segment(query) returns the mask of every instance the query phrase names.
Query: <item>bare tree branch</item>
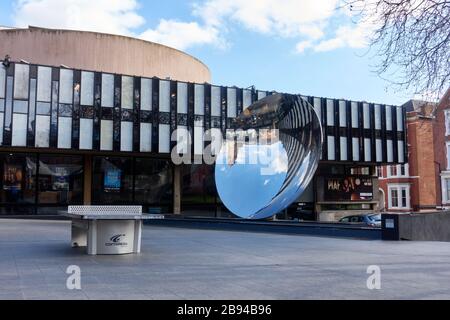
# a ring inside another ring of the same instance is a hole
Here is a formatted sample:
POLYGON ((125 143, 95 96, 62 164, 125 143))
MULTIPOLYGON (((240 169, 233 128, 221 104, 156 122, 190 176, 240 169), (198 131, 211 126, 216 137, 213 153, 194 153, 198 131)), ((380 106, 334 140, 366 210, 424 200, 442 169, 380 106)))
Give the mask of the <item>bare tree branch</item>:
POLYGON ((412 90, 419 94, 428 94, 433 93, 436 100, 450 85, 450 1, 436 0, 344 0, 345 5, 349 7, 359 22, 370 21, 376 25, 374 34, 370 41, 371 47, 375 49, 380 60, 376 70, 381 77, 386 78, 401 89, 412 90))

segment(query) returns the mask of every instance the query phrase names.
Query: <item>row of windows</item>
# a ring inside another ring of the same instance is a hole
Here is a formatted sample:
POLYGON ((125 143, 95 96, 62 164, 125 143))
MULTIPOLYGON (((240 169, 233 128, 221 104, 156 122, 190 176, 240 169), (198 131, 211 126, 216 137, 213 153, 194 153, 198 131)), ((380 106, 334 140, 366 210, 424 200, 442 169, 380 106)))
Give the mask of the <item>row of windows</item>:
POLYGON ((409 177, 409 164, 405 164, 401 165, 394 165, 384 166, 385 170, 384 172, 383 167, 377 167, 377 176, 380 178, 405 178, 409 177))
MULTIPOLYGON (((92 150, 170 153, 172 145, 171 134, 176 129, 185 130, 193 141, 193 152, 200 155, 205 146, 204 131, 211 129, 217 134, 221 134, 231 126, 232 119, 258 99, 264 98, 269 92, 201 84, 195 84, 150 78, 144 78, 23 64, 13 64, 7 69, 0 67, 0 143, 6 146, 92 150)), ((405 162, 404 110, 400 107, 312 97, 304 97, 312 104, 324 126, 325 135, 323 160, 374 162, 405 162)))

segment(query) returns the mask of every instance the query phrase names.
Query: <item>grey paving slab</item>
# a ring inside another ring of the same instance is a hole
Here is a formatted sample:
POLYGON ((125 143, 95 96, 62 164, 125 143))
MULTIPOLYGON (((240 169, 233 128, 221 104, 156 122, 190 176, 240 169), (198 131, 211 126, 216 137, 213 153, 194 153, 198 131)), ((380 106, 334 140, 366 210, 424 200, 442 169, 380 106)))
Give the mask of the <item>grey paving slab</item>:
POLYGON ((82 248, 74 249, 70 248, 70 223, 62 221, 4 220, 0 221, 0 299, 118 299, 286 299, 450 299, 450 243, 434 242, 389 242, 315 237, 311 236, 285 235, 228 231, 187 229, 152 226, 145 226, 143 232, 142 254, 136 255, 110 256, 88 256, 82 248), (69 265, 78 265, 81 270, 81 290, 67 290, 66 285, 67 276, 66 270, 69 265), (366 285, 368 275, 366 271, 371 264, 381 267, 381 290, 369 290, 366 285))

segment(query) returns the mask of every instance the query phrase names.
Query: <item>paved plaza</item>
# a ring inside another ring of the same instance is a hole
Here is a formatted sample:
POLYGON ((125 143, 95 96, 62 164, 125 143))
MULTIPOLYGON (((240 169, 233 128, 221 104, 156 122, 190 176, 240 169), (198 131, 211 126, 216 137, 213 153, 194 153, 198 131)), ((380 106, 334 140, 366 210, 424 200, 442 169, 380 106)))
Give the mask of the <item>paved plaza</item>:
POLYGON ((2 220, 0 222, 0 299, 245 299, 431 299, 450 299, 450 243, 428 242, 391 242, 354 240, 293 235, 203 230, 147 226, 143 230, 142 254, 138 255, 110 256, 89 256, 84 254, 83 249, 71 249, 70 244, 70 222, 61 221, 2 220), (81 267, 81 290, 68 290, 66 286, 66 270, 71 264, 81 267), (370 264, 381 267, 381 290, 368 290, 366 283, 368 277, 367 268, 370 264))

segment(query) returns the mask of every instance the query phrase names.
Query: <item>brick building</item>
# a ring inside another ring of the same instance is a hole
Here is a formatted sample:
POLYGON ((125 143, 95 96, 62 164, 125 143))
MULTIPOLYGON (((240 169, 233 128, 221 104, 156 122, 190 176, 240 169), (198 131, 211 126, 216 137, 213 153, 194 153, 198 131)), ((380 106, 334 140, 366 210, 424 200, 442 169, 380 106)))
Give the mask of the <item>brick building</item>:
POLYGON ((437 111, 434 129, 434 142, 435 146, 434 153, 435 161, 438 168, 438 175, 437 180, 438 188, 437 201, 440 207, 450 208, 450 88, 440 101, 437 107, 437 111))
POLYGON ((417 100, 411 100, 403 105, 407 113, 407 120, 408 135, 407 139, 409 159, 408 164, 378 167, 380 195, 380 210, 391 212, 424 212, 439 209, 446 205, 450 207, 450 160, 447 156, 450 152, 450 89, 438 104, 417 100))

